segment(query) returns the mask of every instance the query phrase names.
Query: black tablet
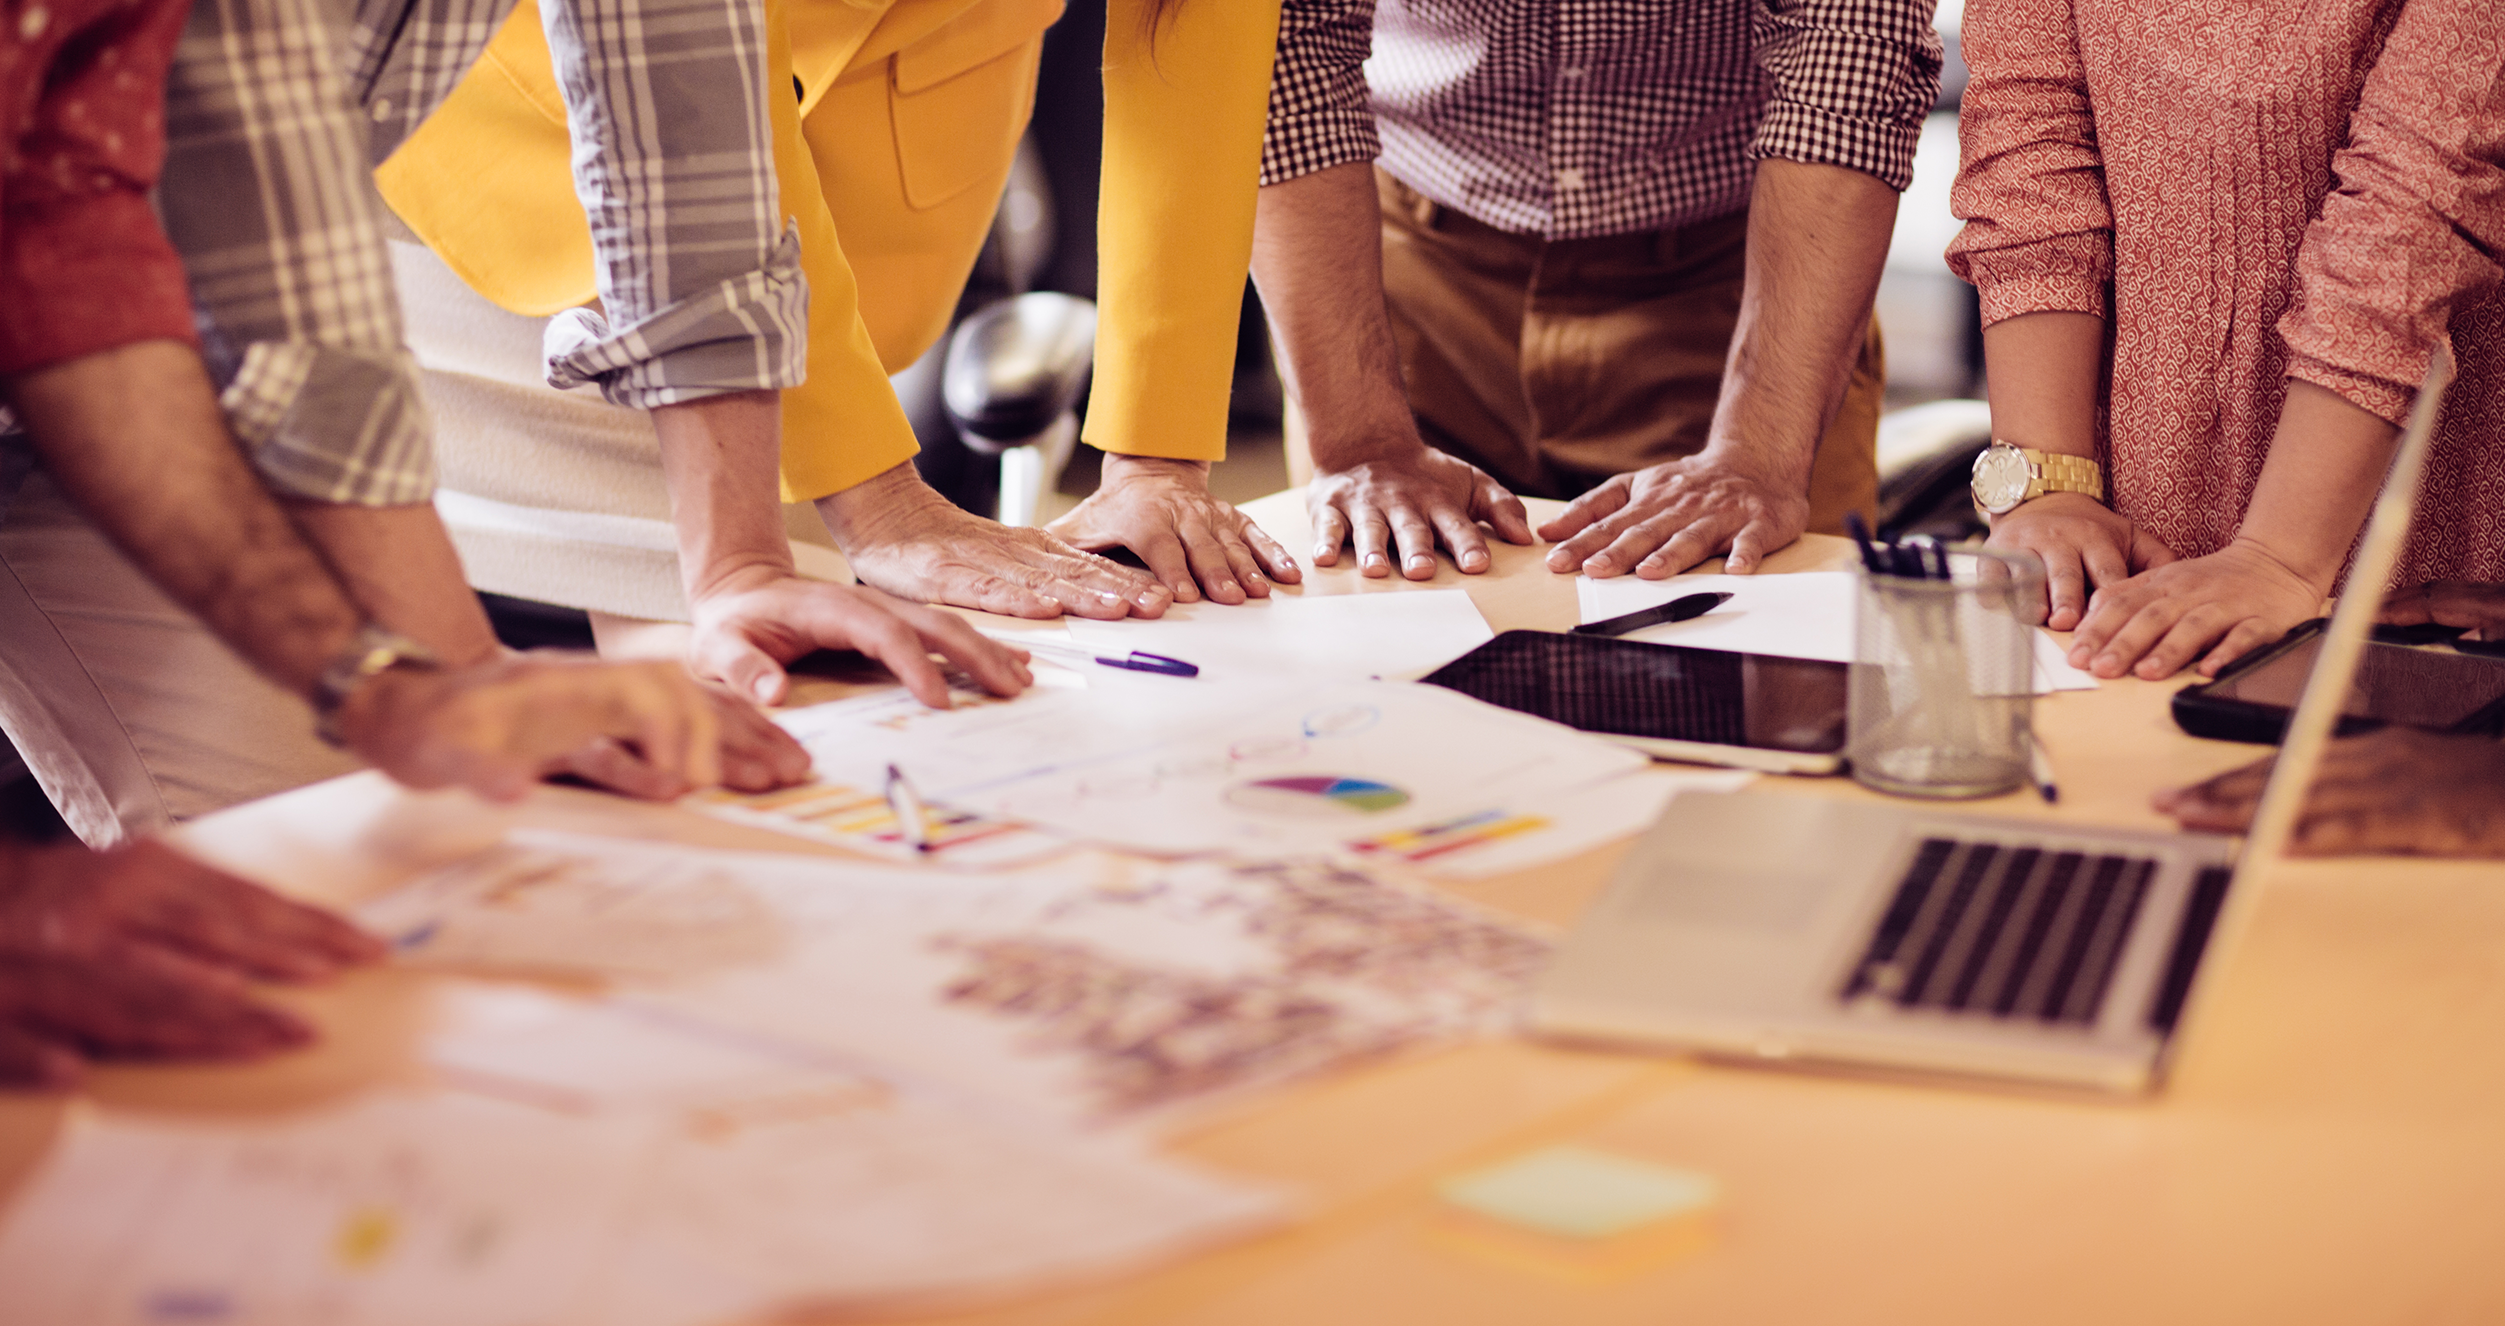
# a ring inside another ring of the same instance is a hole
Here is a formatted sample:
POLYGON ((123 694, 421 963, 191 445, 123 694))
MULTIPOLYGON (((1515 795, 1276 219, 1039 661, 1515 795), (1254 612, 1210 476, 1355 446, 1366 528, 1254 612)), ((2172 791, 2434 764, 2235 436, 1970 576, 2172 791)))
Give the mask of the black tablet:
POLYGON ((1846 730, 1847 665, 1834 663, 1662 645, 1604 637, 1519 630, 1506 632, 1422 679, 1480 700, 1603 736, 1663 758, 1789 773, 1834 773, 1842 767, 1846 730))
MULTIPOLYGON (((2505 659, 2401 642, 2382 630, 2363 654, 2337 729, 2344 736, 2394 724, 2450 733, 2496 735, 2505 730, 2505 659)), ((2300 625, 2278 641, 2237 659, 2212 681, 2185 688, 2174 696, 2171 709, 2178 726, 2191 735, 2265 744, 2276 744, 2313 668, 2325 622, 2319 619, 2300 625)))

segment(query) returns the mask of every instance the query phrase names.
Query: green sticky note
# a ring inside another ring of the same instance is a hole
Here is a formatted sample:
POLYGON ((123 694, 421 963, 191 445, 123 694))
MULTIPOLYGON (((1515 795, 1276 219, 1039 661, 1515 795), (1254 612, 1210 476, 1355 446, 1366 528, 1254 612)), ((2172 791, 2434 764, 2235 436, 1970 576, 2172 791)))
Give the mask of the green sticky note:
POLYGON ((1450 1203, 1499 1221, 1548 1234, 1581 1239, 1604 1239, 1654 1222, 1703 1210, 1718 1200, 1719 1184, 1711 1177, 1578 1146, 1560 1145, 1533 1152, 1496 1166, 1455 1176, 1440 1185, 1440 1195, 1450 1203))

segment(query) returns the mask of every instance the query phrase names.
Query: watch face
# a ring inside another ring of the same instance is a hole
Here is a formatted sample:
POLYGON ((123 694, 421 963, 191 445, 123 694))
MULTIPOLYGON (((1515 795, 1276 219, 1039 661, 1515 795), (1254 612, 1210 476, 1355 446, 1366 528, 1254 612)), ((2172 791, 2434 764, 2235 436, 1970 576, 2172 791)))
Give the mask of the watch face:
POLYGON ((2018 505, 2024 498, 2032 477, 2030 465, 2019 449, 2002 443, 1995 443, 1978 456, 1973 466, 1971 487, 1976 502, 1988 512, 2002 514, 2018 505))

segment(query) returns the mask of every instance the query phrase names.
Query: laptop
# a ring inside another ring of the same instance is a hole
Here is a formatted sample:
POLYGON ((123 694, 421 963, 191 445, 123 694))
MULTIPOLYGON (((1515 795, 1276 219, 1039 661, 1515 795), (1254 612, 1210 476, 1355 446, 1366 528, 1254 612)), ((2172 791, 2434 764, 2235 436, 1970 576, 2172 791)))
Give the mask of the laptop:
MULTIPOLYGON (((1933 1073, 2125 1094, 2154 1090, 2251 909, 2260 870, 2284 850, 2371 631, 2380 595, 2357 591, 2341 597, 2241 852, 2224 836, 2098 828, 1958 814, 1917 805, 1744 794, 1682 794, 1628 854, 1609 889, 1574 928, 1534 995, 1533 1025, 1566 1038, 1654 1044, 1724 1057, 1933 1073)), ((2452 360, 2439 346, 2352 564, 2349 586, 2388 584, 2408 529, 2452 360)))

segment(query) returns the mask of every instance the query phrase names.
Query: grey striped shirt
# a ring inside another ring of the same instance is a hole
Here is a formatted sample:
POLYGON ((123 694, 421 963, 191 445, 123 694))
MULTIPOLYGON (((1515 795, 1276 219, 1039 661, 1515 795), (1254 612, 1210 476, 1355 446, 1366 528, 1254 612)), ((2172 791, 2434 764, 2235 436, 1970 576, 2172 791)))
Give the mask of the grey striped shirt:
MULTIPOLYGON (((167 229, 189 266, 207 354, 232 426, 274 488, 312 500, 373 505, 424 502, 434 490, 431 432, 402 330, 370 172, 451 93, 507 16, 512 0, 360 0, 345 14, 326 0, 197 0, 167 87, 168 159, 159 192, 167 229)), ((549 378, 562 387, 595 382, 612 403, 640 408, 798 383, 805 359, 806 290, 796 239, 777 222, 771 134, 764 115, 765 45, 760 0, 549 0, 542 11, 574 139, 577 188, 592 224, 602 311, 574 310, 551 324, 549 378), (745 114, 714 113, 733 98, 745 114)))

